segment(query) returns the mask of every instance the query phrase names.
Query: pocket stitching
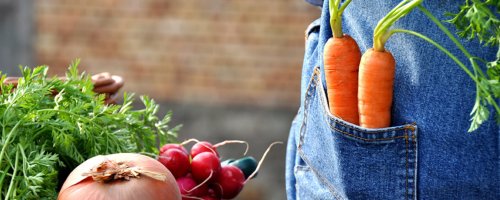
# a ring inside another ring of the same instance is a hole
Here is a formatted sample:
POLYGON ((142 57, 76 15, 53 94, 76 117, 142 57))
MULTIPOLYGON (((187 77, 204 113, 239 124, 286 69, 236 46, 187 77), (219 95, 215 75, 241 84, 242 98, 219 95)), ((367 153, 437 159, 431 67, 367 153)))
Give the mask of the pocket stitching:
MULTIPOLYGON (((412 157, 415 157, 414 166, 413 165, 414 170, 413 181, 413 190, 411 191, 410 198, 412 199, 416 199, 416 193, 415 195, 417 184, 416 186, 417 181, 416 180, 417 176, 416 172, 417 168, 417 144, 416 138, 415 129, 412 129, 410 135, 411 133, 411 137, 413 146, 413 154, 416 154, 412 157)), ((409 157, 407 163, 410 164, 409 157)), ((409 170, 407 175, 410 176, 409 172, 409 170)), ((407 177, 407 182, 409 179, 409 177, 407 177)), ((406 189, 409 190, 409 187, 406 189)), ((409 138, 406 139, 409 140, 409 138)))
MULTIPOLYGON (((406 159, 406 178, 405 183, 406 181, 405 188, 406 192, 405 196, 405 199, 408 199, 408 192, 409 188, 408 187, 409 171, 409 142, 407 137, 405 137, 405 143, 406 159)), ((405 129, 405 134, 406 136, 407 132, 405 129)))
MULTIPOLYGON (((381 141, 385 141, 389 140, 398 139, 406 138, 407 136, 406 134, 401 136, 390 137, 386 138, 381 138, 369 139, 358 136, 355 135, 344 131, 334 127, 329 123, 330 128, 334 129, 337 132, 339 132, 350 137, 356 138, 366 142, 381 141)), ((401 130, 400 128, 399 130, 401 130)))
POLYGON ((416 193, 415 195, 416 189, 416 180, 417 174, 416 176, 417 164, 417 160, 416 162, 417 156, 417 147, 416 142, 417 144, 415 130, 409 130, 412 132, 408 133, 406 129, 405 132, 405 136, 406 134, 405 141, 406 162, 406 175, 405 182, 406 180, 405 189, 405 199, 416 199, 416 193), (411 139, 411 143, 413 147, 413 157, 415 157, 414 166, 413 165, 414 172, 412 180, 413 184, 413 189, 410 194, 410 191, 409 193, 410 187, 409 183, 410 177, 410 170, 409 172, 410 166, 410 137, 411 139))

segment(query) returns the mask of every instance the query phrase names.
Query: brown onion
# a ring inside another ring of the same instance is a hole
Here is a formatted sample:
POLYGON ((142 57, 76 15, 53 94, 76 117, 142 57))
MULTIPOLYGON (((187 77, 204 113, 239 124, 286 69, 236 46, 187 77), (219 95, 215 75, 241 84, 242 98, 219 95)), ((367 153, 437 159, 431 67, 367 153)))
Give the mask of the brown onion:
POLYGON ((72 171, 64 183, 59 193, 58 200, 131 200, 180 200, 181 196, 175 179, 168 169, 155 159, 143 155, 131 153, 121 153, 102 156, 96 156, 85 161, 72 171))

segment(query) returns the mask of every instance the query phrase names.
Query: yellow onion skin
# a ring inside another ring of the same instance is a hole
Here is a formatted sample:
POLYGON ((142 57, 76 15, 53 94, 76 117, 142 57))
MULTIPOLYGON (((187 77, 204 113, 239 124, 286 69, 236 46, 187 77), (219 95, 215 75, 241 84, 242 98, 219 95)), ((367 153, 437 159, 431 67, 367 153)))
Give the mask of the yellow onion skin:
POLYGON ((91 158, 81 164, 72 171, 64 183, 59 193, 58 200, 181 200, 181 195, 175 179, 168 169, 155 159, 140 154, 128 153, 118 153, 120 154, 101 155, 91 158), (166 176, 166 180, 162 181, 143 175, 137 178, 130 178, 130 180, 118 180, 107 182, 100 182, 94 181, 92 177, 84 174, 89 172, 95 167, 107 160, 118 162, 126 162, 129 167, 138 167, 142 170, 162 174, 166 176))

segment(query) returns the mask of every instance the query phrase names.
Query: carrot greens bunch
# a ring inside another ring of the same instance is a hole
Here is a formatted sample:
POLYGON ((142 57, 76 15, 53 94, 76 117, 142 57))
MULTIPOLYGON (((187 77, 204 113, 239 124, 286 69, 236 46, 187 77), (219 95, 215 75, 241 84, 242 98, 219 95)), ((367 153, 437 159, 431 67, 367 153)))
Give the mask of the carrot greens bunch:
MULTIPOLYGON (((80 163, 91 157, 102 154, 109 154, 123 152, 145 152, 157 155, 159 145, 168 142, 175 142, 177 127, 169 127, 171 112, 161 119, 156 116, 159 106, 151 99, 147 97, 141 97, 144 109, 133 109, 132 105, 134 100, 133 95, 125 95, 123 105, 106 105, 104 101, 104 95, 97 96, 92 90, 93 85, 89 77, 77 71, 78 60, 70 66, 66 76, 66 81, 62 81, 57 78, 47 78, 48 67, 44 66, 31 69, 26 67, 22 69, 23 75, 16 88, 9 84, 0 84, 1 91, 0 96, 0 199, 56 199, 58 179, 65 179, 64 171, 69 172, 80 163)), ((0 79, 0 83, 7 77, 3 75, 0 79)))
MULTIPOLYGON (((473 111, 471 112, 472 120, 470 131, 477 129, 483 122, 489 118, 489 112, 487 106, 495 107, 497 120, 500 124, 500 111, 497 104, 500 93, 500 22, 499 18, 500 4, 500 0, 465 0, 464 4, 462 5, 457 13, 448 13, 452 18, 446 21, 456 26, 458 36, 469 40, 476 39, 485 46, 496 47, 497 51, 495 60, 491 61, 487 61, 478 57, 480 55, 471 55, 462 47, 460 48, 469 59, 474 71, 474 77, 477 79, 478 89, 475 105, 473 111), (484 74, 483 70, 487 71, 484 74)), ((427 16, 432 17, 427 10, 427 16)))

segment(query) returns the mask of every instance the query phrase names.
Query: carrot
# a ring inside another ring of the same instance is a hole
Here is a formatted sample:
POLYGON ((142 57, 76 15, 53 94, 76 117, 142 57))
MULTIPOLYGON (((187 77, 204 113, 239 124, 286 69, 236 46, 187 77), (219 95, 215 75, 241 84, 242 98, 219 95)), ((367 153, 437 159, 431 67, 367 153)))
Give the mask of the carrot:
POLYGON ((333 37, 328 40, 324 47, 324 66, 330 112, 335 116, 354 124, 359 124, 359 120, 357 100, 358 80, 358 70, 361 57, 361 53, 357 43, 353 38, 346 34, 343 35, 341 23, 341 16, 344 10, 351 0, 347 0, 339 9, 340 0, 330 0, 330 22, 333 34, 333 37))
POLYGON ((391 120, 391 108, 393 96, 393 87, 396 61, 390 52, 385 49, 384 45, 389 38, 394 32, 389 29, 395 22, 407 14, 423 1, 421 0, 404 0, 394 8, 383 18, 379 21, 374 31, 374 47, 365 52, 362 56, 359 68, 358 99, 358 103, 360 119, 360 126, 368 128, 381 128, 390 126, 391 120))
POLYGON ((391 107, 393 95, 393 82, 395 71, 395 61, 391 53, 387 51, 379 51, 372 49, 368 49, 363 55, 361 59, 359 75, 358 98, 360 117, 360 126, 368 128, 380 128, 389 126, 391 117, 391 107))

